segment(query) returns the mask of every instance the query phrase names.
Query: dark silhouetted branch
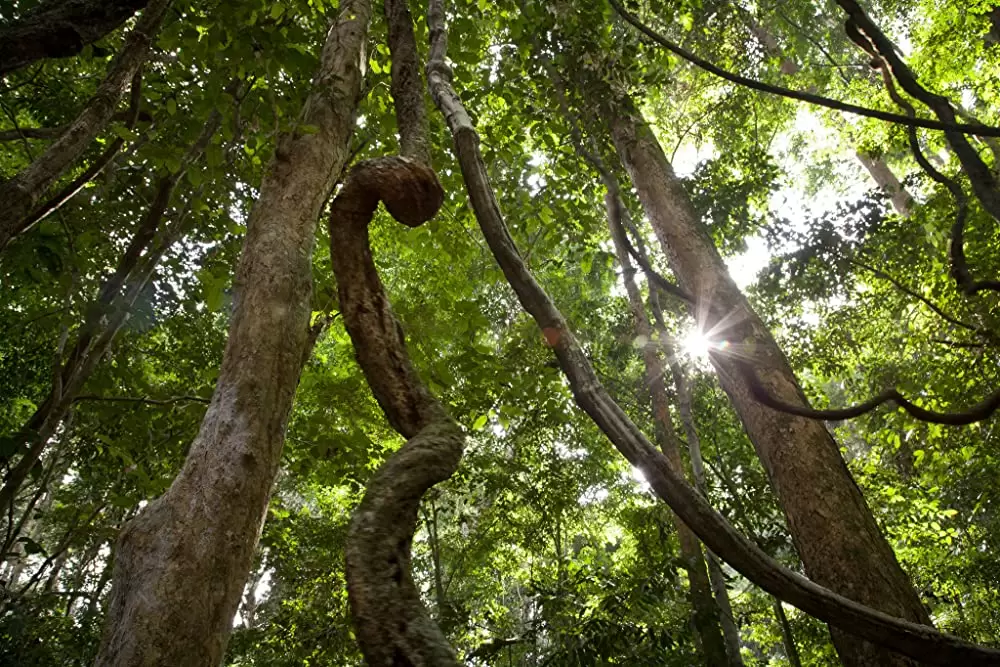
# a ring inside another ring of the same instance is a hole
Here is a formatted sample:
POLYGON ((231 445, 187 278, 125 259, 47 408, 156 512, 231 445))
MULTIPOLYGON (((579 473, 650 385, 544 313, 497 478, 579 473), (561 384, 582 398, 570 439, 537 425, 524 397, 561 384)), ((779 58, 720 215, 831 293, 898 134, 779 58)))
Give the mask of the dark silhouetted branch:
POLYGON ((943 122, 918 118, 912 119, 902 115, 867 108, 835 100, 818 95, 794 90, 757 81, 725 70, 699 57, 668 39, 644 24, 637 18, 622 7, 618 0, 608 0, 622 18, 656 43, 696 66, 731 82, 760 91, 802 101, 836 110, 895 123, 945 131, 983 136, 1000 136, 1000 128, 990 126, 961 124, 954 122, 943 122))

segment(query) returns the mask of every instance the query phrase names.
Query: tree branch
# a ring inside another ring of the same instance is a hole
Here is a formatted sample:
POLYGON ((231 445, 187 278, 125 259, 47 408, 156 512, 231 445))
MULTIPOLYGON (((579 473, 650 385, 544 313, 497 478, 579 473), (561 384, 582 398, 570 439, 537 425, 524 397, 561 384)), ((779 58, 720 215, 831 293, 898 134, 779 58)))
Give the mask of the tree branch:
POLYGON ((760 91, 802 101, 836 110, 904 125, 983 136, 1000 136, 1000 127, 964 124, 909 117, 902 115, 863 107, 835 100, 811 93, 803 92, 761 82, 725 70, 699 57, 674 43, 641 22, 637 18, 622 7, 618 0, 608 0, 622 18, 656 43, 698 67, 731 82, 760 91))

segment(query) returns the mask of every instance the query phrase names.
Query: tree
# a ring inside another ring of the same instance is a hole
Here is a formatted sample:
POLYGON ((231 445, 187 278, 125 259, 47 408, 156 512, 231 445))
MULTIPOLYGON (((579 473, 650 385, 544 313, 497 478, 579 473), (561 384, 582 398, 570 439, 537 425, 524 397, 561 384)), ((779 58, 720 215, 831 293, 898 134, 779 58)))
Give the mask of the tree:
POLYGON ((292 130, 281 136, 247 224, 248 232, 236 277, 237 296, 230 332, 213 398, 183 467, 168 491, 124 527, 116 552, 106 627, 97 661, 99 665, 154 664, 217 664, 221 658, 248 573, 280 457, 285 425, 307 349, 311 284, 309 262, 318 213, 346 159, 361 82, 359 57, 363 52, 371 10, 366 2, 346 3, 324 45, 313 89, 304 106, 299 123, 314 127, 315 131, 292 130))
POLYGON ((997 661, 995 472, 989 424, 997 405, 995 166, 997 111, 990 12, 944 5, 765 3, 749 10, 736 3, 433 2, 290 0, 204 6, 179 1, 91 13, 90 3, 41 4, 3 19, 26 30, 48 11, 74 10, 75 56, 41 49, 42 59, 6 72, 0 96, 0 182, 16 194, 0 261, 0 459, 4 466, 0 580, 0 661, 22 664, 698 664, 992 664, 997 661), (907 174, 908 216, 889 215, 891 192, 863 191, 856 151, 907 174), (892 43, 910 45, 904 62, 892 43))

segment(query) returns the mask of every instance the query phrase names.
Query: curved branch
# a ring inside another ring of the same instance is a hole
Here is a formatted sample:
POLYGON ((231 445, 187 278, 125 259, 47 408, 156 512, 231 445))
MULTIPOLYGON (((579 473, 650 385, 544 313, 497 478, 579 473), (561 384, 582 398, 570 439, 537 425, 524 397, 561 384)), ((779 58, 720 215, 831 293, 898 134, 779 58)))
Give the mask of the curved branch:
POLYGON ((108 2, 101 0, 48 0, 29 11, 22 17, 0 30, 0 79, 8 73, 42 59, 70 57, 76 55, 87 45, 95 42, 119 27, 138 10, 145 6, 148 0, 119 0, 108 2))
POLYGON ((49 140, 57 138, 66 129, 62 127, 36 127, 34 128, 20 128, 9 130, 0 131, 0 142, 17 141, 24 139, 30 139, 49 140))
POLYGON ((0 185, 0 253, 4 249, 48 188, 79 158, 112 117, 125 87, 145 61, 150 47, 172 0, 151 0, 125 41, 121 50, 109 65, 107 74, 93 95, 59 138, 52 143, 38 158, 12 178, 0 185))
MULTIPOLYGON (((894 388, 887 389, 871 399, 852 407, 838 410, 818 410, 798 405, 788 404, 772 396, 760 382, 752 366, 744 361, 737 361, 738 366, 748 383, 756 400, 773 409, 798 416, 827 421, 839 421, 855 418, 867 413, 886 403, 893 403, 917 419, 928 422, 955 426, 966 425, 987 419, 1000 409, 1000 389, 981 402, 963 411, 950 413, 945 413, 927 410, 913 403, 894 388)), ((649 281, 662 289, 664 285, 674 285, 652 268, 646 259, 638 253, 631 253, 646 274, 649 281)), ((670 293, 681 298, 689 298, 684 291, 670 293)), ((961 326, 969 327, 958 321, 953 321, 961 326)))
POLYGON ((700 68, 731 82, 756 90, 806 102, 840 111, 900 124, 939 130, 983 136, 1000 136, 1000 127, 962 124, 952 121, 942 122, 918 118, 913 118, 889 112, 885 112, 835 100, 811 93, 803 92, 761 82, 725 70, 675 44, 648 26, 622 7, 618 0, 608 0, 619 15, 638 30, 658 44, 678 56, 700 68))
POLYGON ((1000 407, 1000 389, 994 392, 981 402, 963 411, 947 413, 939 412, 920 407, 905 397, 895 388, 887 389, 870 399, 854 406, 841 409, 819 410, 786 403, 775 398, 762 386, 753 368, 745 362, 739 362, 742 372, 747 380, 754 398, 768 407, 785 413, 808 418, 827 421, 839 421, 856 418, 874 410, 884 404, 893 403, 918 420, 931 423, 955 426, 962 426, 989 419, 1000 407))
POLYGON ((606 392, 561 313, 527 268, 505 225, 479 147, 479 138, 461 101, 451 84, 451 67, 445 62, 446 38, 442 0, 430 0, 428 11, 432 46, 427 69, 431 92, 451 131, 454 141, 454 152, 460 164, 471 203, 482 232, 504 274, 525 310, 534 318, 568 379, 577 404, 590 416, 628 461, 641 469, 655 492, 689 525, 712 551, 761 587, 822 620, 929 664, 995 665, 1000 658, 999 650, 978 646, 923 625, 894 618, 836 594, 778 564, 737 532, 687 481, 673 471, 666 460, 606 392))
POLYGON ((898 55, 894 45, 854 0, 835 0, 873 47, 878 57, 882 59, 905 92, 927 106, 946 127, 945 137, 969 177, 973 191, 986 209, 996 220, 1000 221, 1000 192, 994 175, 965 135, 998 136, 991 131, 987 134, 968 132, 955 126, 956 114, 949 100, 945 97, 928 91, 917 79, 915 74, 898 55))
POLYGON ((929 299, 907 286, 890 274, 854 258, 847 260, 852 264, 890 282, 895 287, 900 291, 924 304, 936 314, 950 324, 984 335, 989 333, 972 325, 962 321, 948 314, 939 306, 929 299))
MULTIPOLYGON (((951 229, 950 254, 952 264, 950 272, 962 293, 972 295, 985 290, 1000 291, 1000 280, 976 281, 972 278, 964 250, 964 229, 968 214, 968 198, 962 186, 954 179, 947 177, 933 166, 923 153, 914 127, 910 126, 907 130, 908 140, 912 155, 922 170, 936 182, 944 186, 951 193, 956 205, 956 217, 951 229)), ((876 53, 875 62, 880 65, 883 80, 890 98, 911 117, 915 117, 915 109, 895 88, 893 77, 884 57, 876 53)))

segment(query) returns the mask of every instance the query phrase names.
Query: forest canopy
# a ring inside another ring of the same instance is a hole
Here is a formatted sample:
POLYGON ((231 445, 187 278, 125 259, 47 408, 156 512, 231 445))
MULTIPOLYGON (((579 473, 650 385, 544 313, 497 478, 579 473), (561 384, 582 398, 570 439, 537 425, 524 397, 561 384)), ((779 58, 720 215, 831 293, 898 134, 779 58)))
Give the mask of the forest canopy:
POLYGON ((994 428, 1000 401, 1000 6, 989 0, 765 0, 548 0, 290 0, 193 3, 183 0, 6 0, 0 17, 0 664, 32 666, 567 665, 1000 665, 1000 460, 994 428))

